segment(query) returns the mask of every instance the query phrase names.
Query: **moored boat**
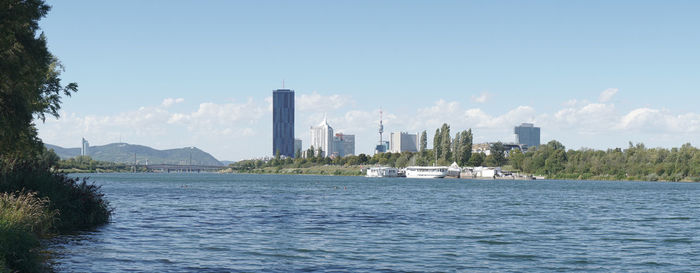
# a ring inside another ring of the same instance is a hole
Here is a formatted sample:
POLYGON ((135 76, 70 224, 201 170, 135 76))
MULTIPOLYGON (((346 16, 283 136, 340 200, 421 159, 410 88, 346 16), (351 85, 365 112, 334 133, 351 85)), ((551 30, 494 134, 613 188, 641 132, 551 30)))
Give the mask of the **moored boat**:
POLYGON ((407 179, 408 178, 443 178, 447 176, 448 172, 448 167, 444 166, 410 166, 405 169, 407 179))
POLYGON ((389 167, 371 167, 367 169, 366 176, 367 177, 397 177, 398 175, 398 170, 397 168, 389 167))

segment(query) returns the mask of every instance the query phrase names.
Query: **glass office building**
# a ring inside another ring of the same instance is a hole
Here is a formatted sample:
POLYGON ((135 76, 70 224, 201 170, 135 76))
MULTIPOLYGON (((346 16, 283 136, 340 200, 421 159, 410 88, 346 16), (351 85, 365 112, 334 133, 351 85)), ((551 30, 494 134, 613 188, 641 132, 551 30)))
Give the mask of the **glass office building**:
POLYGON ((284 89, 273 90, 273 143, 272 156, 278 154, 289 157, 293 157, 295 152, 294 149, 294 115, 295 111, 294 94, 294 90, 284 89))

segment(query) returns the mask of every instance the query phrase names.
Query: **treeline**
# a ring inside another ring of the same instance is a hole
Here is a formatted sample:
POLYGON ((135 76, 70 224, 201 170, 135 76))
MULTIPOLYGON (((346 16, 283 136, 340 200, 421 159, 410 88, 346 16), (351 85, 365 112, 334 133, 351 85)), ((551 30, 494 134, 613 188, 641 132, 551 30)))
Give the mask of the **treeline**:
POLYGON ((642 144, 629 143, 628 149, 615 148, 604 151, 588 149, 572 150, 567 151, 563 145, 555 140, 534 149, 529 149, 526 153, 518 152, 510 153, 509 162, 514 168, 527 172, 559 179, 595 179, 616 180, 671 181, 700 181, 700 150, 687 143, 678 148, 667 149, 661 148, 647 148, 642 144))
POLYGON ((62 96, 68 96, 77 91, 77 83, 62 85, 60 77, 63 68, 58 60, 48 50, 44 34, 40 31, 38 22, 51 8, 41 0, 3 1, 0 5, 0 82, 0 272, 42 272, 51 271, 39 250, 41 238, 55 234, 69 233, 107 223, 112 211, 98 187, 82 179, 72 178, 55 171, 58 166, 58 156, 45 148, 38 135, 34 120, 43 121, 46 115, 58 117, 62 96))
MULTIPOLYGON (((58 161, 58 168, 61 170, 75 171, 75 170, 91 172, 99 171, 110 172, 127 172, 132 171, 132 166, 124 163, 120 163, 101 161, 95 160, 88 156, 78 156, 71 158, 58 161)), ((136 171, 141 171, 145 170, 145 167, 141 167, 136 171)))

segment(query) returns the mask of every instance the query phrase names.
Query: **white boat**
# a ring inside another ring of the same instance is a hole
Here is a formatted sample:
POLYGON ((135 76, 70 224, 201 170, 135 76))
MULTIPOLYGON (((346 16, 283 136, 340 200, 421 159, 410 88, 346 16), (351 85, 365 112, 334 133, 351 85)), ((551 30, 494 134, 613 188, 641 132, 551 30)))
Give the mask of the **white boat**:
POLYGON ((397 168, 389 167, 372 167, 368 169, 367 168, 366 177, 397 177, 398 175, 398 170, 397 168))
POLYGON ((407 178, 443 178, 447 176, 448 172, 448 167, 444 166, 410 166, 405 169, 407 178))
POLYGON ((461 169, 455 161, 453 164, 448 167, 447 176, 448 177, 458 178, 460 177, 461 169))

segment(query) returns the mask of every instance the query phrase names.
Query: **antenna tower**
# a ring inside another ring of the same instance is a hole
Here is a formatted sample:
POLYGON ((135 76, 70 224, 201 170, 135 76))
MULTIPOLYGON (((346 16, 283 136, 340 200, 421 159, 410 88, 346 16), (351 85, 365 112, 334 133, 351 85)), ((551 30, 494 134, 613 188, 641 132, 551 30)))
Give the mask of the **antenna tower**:
POLYGON ((381 107, 380 108, 380 115, 379 132, 380 140, 379 144, 382 145, 383 145, 383 137, 382 135, 384 130, 383 121, 383 113, 381 107))

